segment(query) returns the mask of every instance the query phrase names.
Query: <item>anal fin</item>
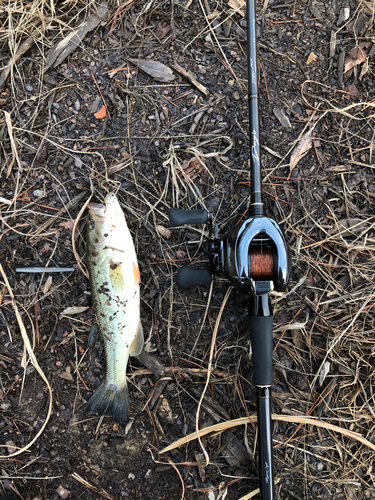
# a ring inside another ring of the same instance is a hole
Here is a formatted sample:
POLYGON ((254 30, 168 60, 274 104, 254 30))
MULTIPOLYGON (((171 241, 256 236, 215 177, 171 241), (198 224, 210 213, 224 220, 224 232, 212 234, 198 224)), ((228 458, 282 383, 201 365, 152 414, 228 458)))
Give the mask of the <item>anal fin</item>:
POLYGON ((142 351, 144 344, 143 327, 142 329, 141 321, 139 321, 136 334, 134 339, 129 348, 129 352, 131 356, 138 356, 142 351))

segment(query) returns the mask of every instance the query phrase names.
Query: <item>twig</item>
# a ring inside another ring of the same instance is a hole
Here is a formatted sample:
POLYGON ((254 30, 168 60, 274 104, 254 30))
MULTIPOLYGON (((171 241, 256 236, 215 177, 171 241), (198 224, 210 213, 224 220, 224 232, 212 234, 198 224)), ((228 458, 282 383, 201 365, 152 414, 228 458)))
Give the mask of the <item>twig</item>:
POLYGON ((207 97, 209 94, 209 90, 202 84, 201 84, 191 72, 181 67, 178 63, 174 62, 173 61, 172 66, 173 68, 184 76, 207 97))

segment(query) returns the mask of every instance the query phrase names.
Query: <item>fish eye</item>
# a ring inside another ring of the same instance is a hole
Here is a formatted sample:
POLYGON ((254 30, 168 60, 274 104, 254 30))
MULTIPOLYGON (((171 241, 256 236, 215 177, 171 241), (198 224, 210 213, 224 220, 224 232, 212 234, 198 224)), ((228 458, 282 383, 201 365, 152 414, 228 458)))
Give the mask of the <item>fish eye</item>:
POLYGON ((91 230, 93 230, 95 227, 95 222, 92 220, 90 220, 88 225, 88 229, 91 230))

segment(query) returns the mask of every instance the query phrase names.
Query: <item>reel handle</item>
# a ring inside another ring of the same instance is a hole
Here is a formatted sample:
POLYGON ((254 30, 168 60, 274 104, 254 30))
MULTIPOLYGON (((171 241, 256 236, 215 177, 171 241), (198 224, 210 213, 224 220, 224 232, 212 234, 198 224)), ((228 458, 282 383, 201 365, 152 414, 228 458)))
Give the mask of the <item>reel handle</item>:
POLYGON ((180 286, 187 288, 193 286, 206 286, 210 284, 212 280, 212 275, 209 269, 197 269, 186 267, 181 267, 178 271, 177 277, 177 281, 180 286))
POLYGON ((168 212, 169 220, 169 227, 174 227, 181 226, 189 224, 206 224, 209 218, 209 214, 206 210, 202 209, 194 210, 186 210, 174 208, 170 208, 168 212))

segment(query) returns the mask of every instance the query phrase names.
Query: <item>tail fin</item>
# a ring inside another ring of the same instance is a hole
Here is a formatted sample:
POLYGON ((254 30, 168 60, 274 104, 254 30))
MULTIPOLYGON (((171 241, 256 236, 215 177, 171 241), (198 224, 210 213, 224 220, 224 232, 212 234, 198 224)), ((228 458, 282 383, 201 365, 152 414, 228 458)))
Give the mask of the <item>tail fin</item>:
POLYGON ((129 419, 129 406, 130 406, 128 389, 127 385, 122 387, 118 387, 113 384, 108 383, 105 376, 99 387, 86 404, 84 408, 84 412, 90 415, 96 413, 103 415, 106 414, 111 414, 115 420, 121 423, 126 423, 129 419))

